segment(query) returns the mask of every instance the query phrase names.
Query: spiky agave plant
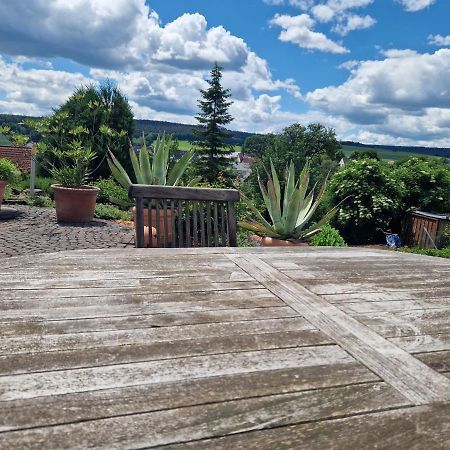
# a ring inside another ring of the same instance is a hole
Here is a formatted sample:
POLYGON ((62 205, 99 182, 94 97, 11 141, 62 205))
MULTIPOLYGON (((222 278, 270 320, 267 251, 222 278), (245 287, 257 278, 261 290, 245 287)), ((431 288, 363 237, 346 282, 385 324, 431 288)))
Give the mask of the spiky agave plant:
MULTIPOLYGON (((169 168, 170 149, 172 144, 172 137, 167 137, 164 133, 158 135, 153 147, 154 147, 153 157, 151 158, 146 146, 144 137, 138 157, 133 147, 130 144, 130 156, 136 180, 139 184, 154 185, 174 186, 178 184, 183 174, 194 156, 194 151, 192 150, 185 153, 180 160, 175 163, 173 167, 169 168)), ((108 164, 112 174, 118 183, 128 190, 132 182, 126 171, 111 151, 108 149, 108 164)))
POLYGON ((268 176, 267 189, 263 184, 258 173, 258 180, 260 188, 271 222, 265 219, 260 212, 247 197, 242 196, 243 200, 254 214, 254 219, 237 222, 241 227, 251 231, 260 236, 288 240, 295 240, 308 239, 316 233, 329 221, 339 208, 340 204, 331 209, 322 219, 308 228, 305 227, 317 208, 326 190, 327 177, 324 181, 315 200, 314 197, 315 187, 307 194, 310 177, 310 165, 308 161, 295 182, 295 165, 291 162, 285 172, 285 183, 283 196, 278 176, 271 160, 271 172, 268 176))

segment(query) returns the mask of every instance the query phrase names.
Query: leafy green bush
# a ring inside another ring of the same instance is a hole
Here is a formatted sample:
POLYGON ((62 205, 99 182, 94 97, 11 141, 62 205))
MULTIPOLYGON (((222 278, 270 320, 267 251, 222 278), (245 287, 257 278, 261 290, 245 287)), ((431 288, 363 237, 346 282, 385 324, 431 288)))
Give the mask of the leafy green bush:
POLYGON ((131 212, 123 211, 111 205, 98 204, 95 208, 94 215, 97 218, 109 220, 119 220, 130 221, 132 217, 131 212))
POLYGON ((405 185, 404 195, 402 197, 403 209, 406 210, 412 207, 426 211, 430 211, 446 213, 450 211, 450 168, 443 160, 427 158, 419 158, 415 157, 407 160, 397 163, 394 169, 394 175, 400 183, 405 185))
POLYGON ((312 246, 325 246, 342 247, 346 247, 347 245, 345 241, 340 234, 338 230, 334 228, 329 225, 325 225, 317 235, 313 236, 309 243, 312 246))
POLYGON ((52 199, 49 196, 45 195, 38 195, 34 196, 26 196, 25 199, 26 203, 30 206, 43 207, 51 208, 54 207, 54 203, 52 199))
POLYGON ((446 258, 450 258, 450 247, 447 247, 439 250, 435 249, 410 248, 405 247, 400 250, 404 252, 419 254, 431 256, 446 258))
POLYGON ((20 170, 13 162, 6 158, 0 158, 0 181, 5 181, 9 183, 13 183, 20 178, 20 170))
POLYGON ((353 244, 358 244, 375 242, 377 238, 376 228, 388 228, 393 219, 400 214, 401 201, 404 190, 404 184, 398 181, 392 172, 392 168, 386 163, 372 159, 361 159, 352 161, 333 175, 330 182, 329 189, 332 204, 337 204, 348 196, 352 197, 344 203, 337 215, 334 223, 346 241, 353 244))
POLYGON ((97 201, 100 203, 117 203, 121 205, 127 205, 130 201, 126 189, 121 186, 111 177, 107 179, 100 179, 95 181, 94 185, 98 187, 100 190, 97 197, 97 201))
POLYGON ((450 225, 447 225, 444 229, 440 237, 439 244, 440 246, 445 247, 450 247, 450 225))
MULTIPOLYGON (((56 184, 57 183, 55 179, 46 177, 36 177, 35 182, 35 188, 41 190, 48 196, 52 198, 53 198, 53 190, 51 187, 52 184, 56 184)), ((28 187, 29 185, 29 180, 28 182, 28 187)))

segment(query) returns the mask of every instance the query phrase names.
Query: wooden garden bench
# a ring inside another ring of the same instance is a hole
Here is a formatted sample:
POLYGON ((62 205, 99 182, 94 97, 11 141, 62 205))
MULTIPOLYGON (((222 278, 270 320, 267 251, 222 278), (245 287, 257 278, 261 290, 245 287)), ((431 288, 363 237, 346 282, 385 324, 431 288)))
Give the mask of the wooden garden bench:
POLYGON ((133 184, 129 190, 129 196, 135 199, 135 217, 136 247, 221 247, 237 245, 236 236, 235 202, 239 201, 240 196, 239 191, 232 189, 220 189, 162 186, 133 184))

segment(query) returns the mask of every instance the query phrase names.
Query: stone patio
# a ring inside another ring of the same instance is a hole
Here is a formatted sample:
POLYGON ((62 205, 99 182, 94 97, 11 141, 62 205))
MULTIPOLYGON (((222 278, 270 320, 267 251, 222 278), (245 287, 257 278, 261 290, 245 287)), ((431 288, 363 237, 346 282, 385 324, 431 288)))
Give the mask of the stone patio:
POLYGON ((20 205, 5 205, 0 216, 0 256, 17 256, 31 254, 56 252, 65 250, 88 249, 117 248, 134 247, 134 229, 111 221, 96 219, 92 222, 81 224, 57 224, 55 210, 51 208, 42 208, 20 205))

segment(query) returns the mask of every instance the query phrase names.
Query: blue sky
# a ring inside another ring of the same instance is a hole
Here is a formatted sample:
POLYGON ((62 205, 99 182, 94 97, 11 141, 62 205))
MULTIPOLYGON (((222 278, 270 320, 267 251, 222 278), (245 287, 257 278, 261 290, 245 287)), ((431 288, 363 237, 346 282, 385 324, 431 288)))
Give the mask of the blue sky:
POLYGON ((232 91, 234 121, 231 128, 257 132, 277 131, 292 123, 320 122, 335 129, 339 138, 365 142, 403 145, 450 146, 450 24, 450 2, 442 0, 80 0, 43 2, 39 0, 2 0, 0 6, 0 67, 0 113, 45 114, 63 102, 78 85, 113 79, 128 97, 136 117, 194 123, 198 96, 213 62, 218 61, 224 68, 223 84, 232 91))

